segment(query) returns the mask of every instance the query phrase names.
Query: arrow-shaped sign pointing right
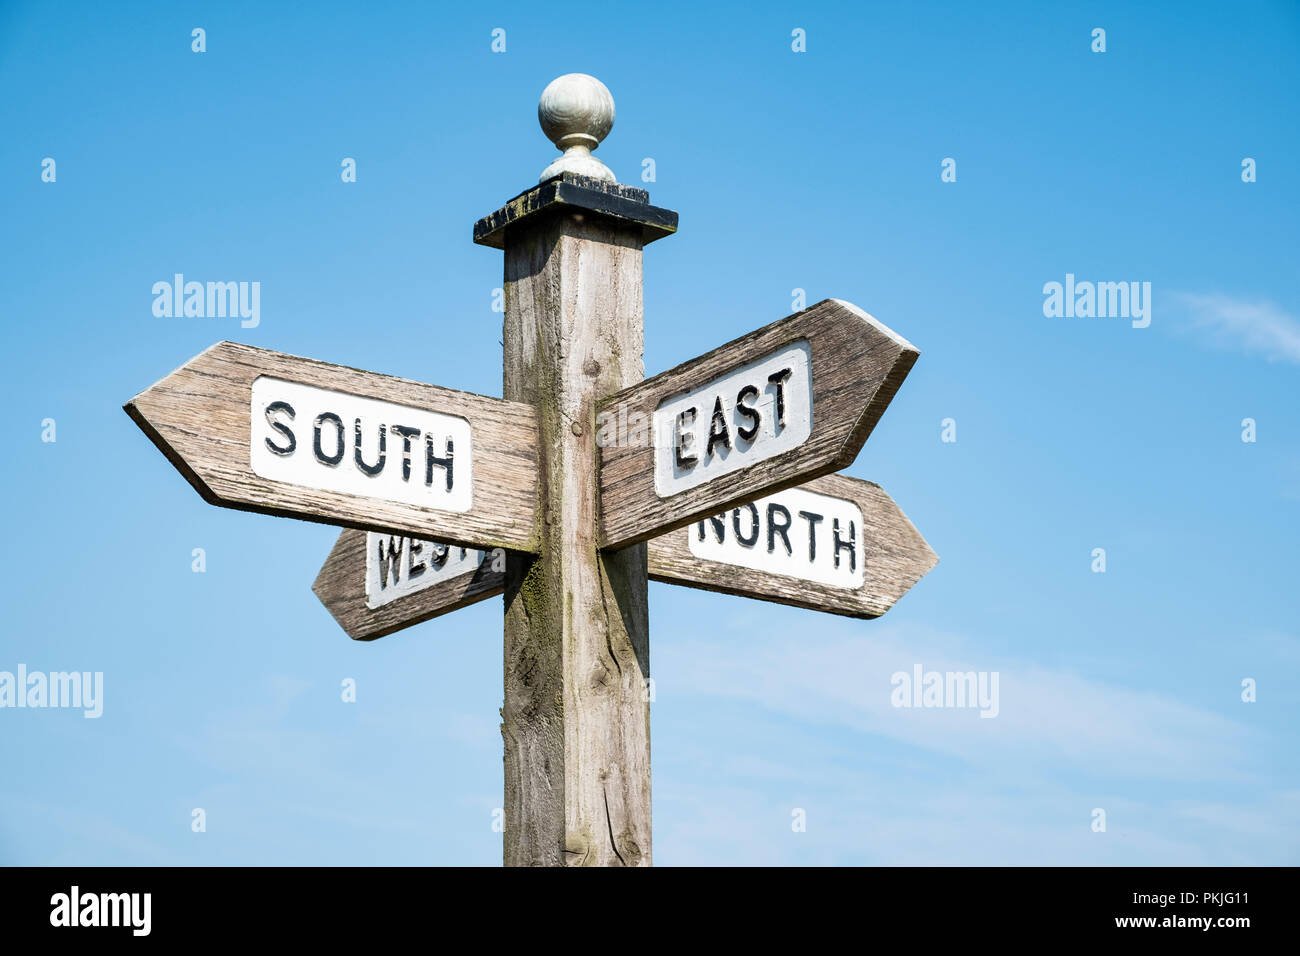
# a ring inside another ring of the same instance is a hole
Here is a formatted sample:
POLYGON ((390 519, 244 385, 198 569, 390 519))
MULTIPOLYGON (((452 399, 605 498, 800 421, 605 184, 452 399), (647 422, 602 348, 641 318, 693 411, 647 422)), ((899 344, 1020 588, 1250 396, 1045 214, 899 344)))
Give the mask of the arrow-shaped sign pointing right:
POLYGON ((602 547, 619 548, 660 535, 777 491, 840 470, 851 464, 919 355, 915 347, 851 303, 828 299, 620 392, 603 402, 596 413, 597 441, 601 449, 599 514, 602 547))

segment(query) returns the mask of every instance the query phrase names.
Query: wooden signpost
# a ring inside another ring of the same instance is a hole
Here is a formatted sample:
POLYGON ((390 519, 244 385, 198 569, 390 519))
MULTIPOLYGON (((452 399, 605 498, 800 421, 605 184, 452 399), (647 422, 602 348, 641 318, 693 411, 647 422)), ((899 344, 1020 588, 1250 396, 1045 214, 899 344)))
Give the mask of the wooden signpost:
POLYGON ((647 580, 651 579, 863 618, 884 614, 938 559, 883 488, 833 473, 851 464, 918 356, 916 348, 852 304, 831 298, 643 381, 642 249, 676 230, 677 213, 650 205, 645 191, 619 184, 592 152, 613 126, 614 106, 608 90, 591 76, 568 73, 545 88, 537 111, 544 131, 564 153, 544 171, 541 182, 474 225, 474 241, 505 253, 504 399, 491 398, 225 342, 215 345, 127 403, 125 410, 206 500, 217 505, 344 526, 313 588, 350 637, 371 640, 498 594, 505 597, 503 741, 505 752, 505 864, 647 865, 651 862, 647 580))

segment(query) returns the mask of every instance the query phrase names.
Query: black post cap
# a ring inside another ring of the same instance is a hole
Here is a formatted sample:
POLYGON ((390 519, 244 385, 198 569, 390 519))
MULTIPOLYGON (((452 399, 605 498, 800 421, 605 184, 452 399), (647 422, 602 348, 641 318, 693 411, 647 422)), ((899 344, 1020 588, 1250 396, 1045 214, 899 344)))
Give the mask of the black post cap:
POLYGON ((677 212, 650 205, 647 190, 601 180, 568 172, 564 172, 514 197, 501 208, 476 222, 473 229, 474 243, 503 249, 506 230, 536 216, 564 207, 587 211, 625 225, 636 225, 641 228, 643 245, 677 232, 678 218, 677 212))

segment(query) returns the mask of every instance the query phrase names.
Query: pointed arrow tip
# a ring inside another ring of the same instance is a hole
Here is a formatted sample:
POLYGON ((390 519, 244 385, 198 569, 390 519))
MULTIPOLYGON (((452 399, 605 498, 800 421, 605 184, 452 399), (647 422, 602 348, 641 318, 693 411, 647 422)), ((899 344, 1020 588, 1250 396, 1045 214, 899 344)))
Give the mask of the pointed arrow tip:
POLYGON ((122 406, 124 411, 153 444, 199 494, 205 502, 216 505, 227 504, 212 489, 187 459, 183 452, 172 444, 163 434, 159 427, 168 424, 159 413, 161 402, 154 402, 155 395, 160 394, 164 379, 137 395, 122 406))
POLYGON ((870 324, 892 340, 902 349, 919 356, 920 350, 909 341, 865 311, 848 300, 832 298, 831 301, 848 310, 861 319, 870 324))

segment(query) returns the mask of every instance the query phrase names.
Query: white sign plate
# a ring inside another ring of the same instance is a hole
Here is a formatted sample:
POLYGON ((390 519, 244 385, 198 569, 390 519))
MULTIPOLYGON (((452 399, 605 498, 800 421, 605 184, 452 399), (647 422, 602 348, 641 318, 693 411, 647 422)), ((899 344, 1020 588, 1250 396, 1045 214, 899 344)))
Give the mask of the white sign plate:
POLYGON ((655 491, 663 499, 793 449, 807 440, 812 431, 811 348, 804 339, 712 380, 702 386, 664 400, 654 411, 655 459, 655 491))
POLYGON ((255 474, 268 479, 314 489, 376 498, 445 511, 464 512, 472 507, 473 455, 470 424, 463 418, 262 375, 252 382, 250 465, 255 474))
POLYGON ((689 550, 695 557, 774 574, 778 574, 851 590, 860 589, 864 584, 865 561, 863 516, 859 507, 852 501, 795 488, 768 496, 713 518, 706 519, 689 528, 689 550))
POLYGON ((438 583, 475 570, 491 552, 448 545, 428 540, 369 532, 366 537, 366 606, 374 609, 438 583))

